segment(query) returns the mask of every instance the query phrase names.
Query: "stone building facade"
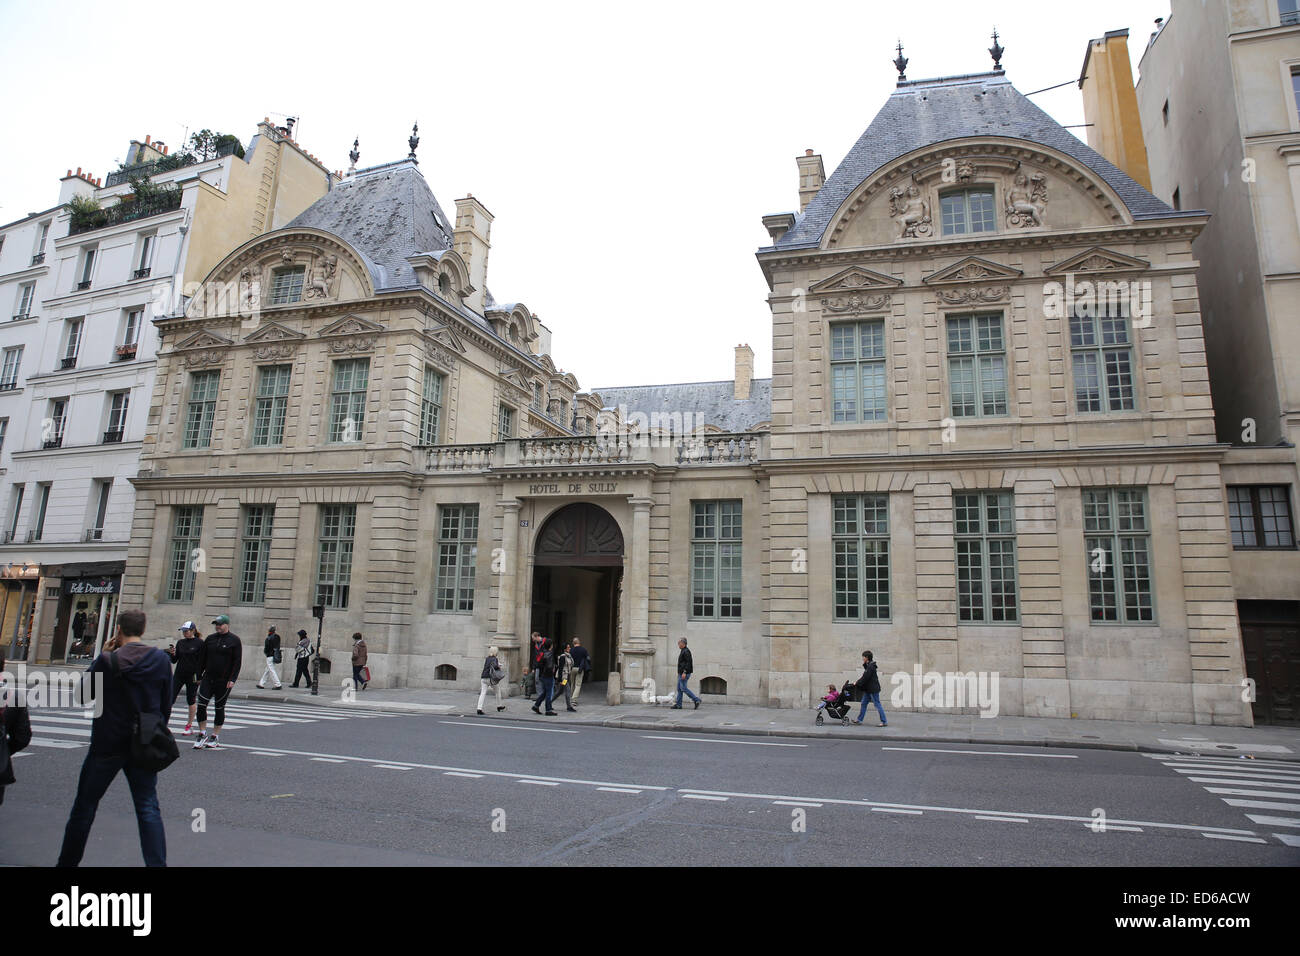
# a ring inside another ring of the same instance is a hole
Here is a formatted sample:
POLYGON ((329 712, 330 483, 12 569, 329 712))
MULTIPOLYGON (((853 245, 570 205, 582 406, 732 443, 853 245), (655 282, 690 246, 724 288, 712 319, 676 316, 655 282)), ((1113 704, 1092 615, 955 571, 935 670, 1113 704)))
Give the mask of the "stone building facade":
POLYGON ((209 276, 210 284, 261 284, 262 309, 159 319, 159 369, 137 494, 125 594, 152 614, 201 618, 228 611, 238 632, 256 642, 266 625, 305 627, 312 603, 326 603, 324 654, 344 672, 350 632, 366 633, 375 681, 389 686, 475 686, 486 646, 499 645, 516 676, 530 630, 586 642, 613 702, 671 683, 678 638, 689 639, 705 699, 803 708, 854 672, 866 647, 893 673, 997 673, 1000 713, 1247 724, 1223 498, 1191 246, 1206 216, 1169 208, 1034 107, 998 71, 900 85, 829 180, 815 154, 799 158, 801 210, 763 217, 773 241, 757 255, 772 292, 773 378, 756 381, 742 346, 736 382, 582 391, 544 355, 535 318, 524 305, 500 306, 485 292, 490 213, 475 199, 459 200, 453 227, 411 160, 359 173, 286 227, 238 247, 209 276), (1089 302, 1085 290, 1105 281, 1110 300, 1089 302))

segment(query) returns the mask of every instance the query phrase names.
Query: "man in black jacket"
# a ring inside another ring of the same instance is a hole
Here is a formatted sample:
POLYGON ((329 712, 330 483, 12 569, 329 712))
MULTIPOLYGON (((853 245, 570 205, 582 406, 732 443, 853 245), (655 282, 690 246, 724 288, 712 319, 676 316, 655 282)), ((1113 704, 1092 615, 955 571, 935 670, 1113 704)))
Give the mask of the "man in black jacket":
POLYGON ((572 682, 572 696, 571 700, 573 704, 577 703, 583 681, 587 678, 591 668, 589 651, 581 645, 581 640, 575 637, 572 643, 573 673, 572 682))
POLYGON ((265 689, 268 673, 274 682, 274 689, 281 690, 283 686, 276 666, 281 649, 281 640, 274 626, 270 626, 264 644, 264 653, 266 660, 266 666, 256 686, 260 689, 265 689))
POLYGON ((128 610, 118 615, 117 632, 90 667, 91 692, 96 692, 94 677, 102 675, 103 711, 93 722, 89 750, 82 767, 75 798, 65 830, 57 866, 74 867, 80 863, 99 803, 119 771, 124 771, 134 802, 143 857, 147 866, 166 866, 165 834, 156 793, 157 773, 133 767, 130 762, 131 738, 136 712, 160 714, 164 723, 170 718, 172 681, 170 662, 165 652, 141 643, 147 617, 142 611, 128 610), (114 654, 118 660, 115 674, 114 654))
POLYGON ((878 677, 877 668, 872 651, 863 651, 862 655, 864 672, 855 685, 861 696, 861 706, 858 718, 854 720, 854 724, 862 724, 869 704, 874 702, 880 717, 881 726, 887 726, 886 716, 880 701, 881 686, 878 677))
MULTIPOLYGON (((15 683, 7 686, 0 685, 0 804, 3 803, 5 787, 17 782, 12 770, 12 756, 28 746, 32 737, 30 722, 25 702, 19 702, 17 698, 19 691, 15 683), (6 695, 14 698, 6 703, 6 695)), ((4 656, 0 653, 0 673, 5 672, 6 662, 4 656)))
POLYGON ((229 630, 229 616, 221 615, 212 621, 217 630, 205 639, 205 669, 199 686, 197 714, 200 733, 193 749, 214 749, 219 747, 218 738, 224 722, 226 700, 238 676, 242 662, 242 643, 239 637, 229 630), (210 701, 216 705, 214 733, 206 734, 207 706, 210 701))
POLYGON ((540 659, 537 663, 538 673, 540 678, 537 699, 532 708, 534 713, 541 713, 540 708, 544 701, 546 708, 545 715, 552 716, 558 715, 552 705, 554 690, 555 657, 552 642, 547 638, 542 644, 539 651, 540 659))
POLYGON ((701 699, 691 692, 688 686, 688 681, 693 671, 693 662, 691 653, 687 647, 687 640, 683 638, 678 640, 679 654, 676 671, 678 676, 676 704, 670 709, 682 709, 682 698, 684 694, 693 700, 695 709, 701 705, 701 699))

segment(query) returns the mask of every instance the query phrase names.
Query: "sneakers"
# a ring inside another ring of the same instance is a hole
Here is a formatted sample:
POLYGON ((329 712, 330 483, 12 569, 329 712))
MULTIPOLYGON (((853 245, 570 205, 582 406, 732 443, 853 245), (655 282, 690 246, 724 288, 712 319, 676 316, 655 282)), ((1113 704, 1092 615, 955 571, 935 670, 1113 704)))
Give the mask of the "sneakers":
POLYGON ((211 734, 206 737, 204 741, 204 749, 220 749, 217 735, 211 734))
POLYGON ((192 732, 192 722, 187 722, 184 728, 183 732, 183 736, 190 736, 192 732))
POLYGON ((204 746, 209 736, 200 732, 196 741, 193 746, 193 749, 203 749, 204 746))

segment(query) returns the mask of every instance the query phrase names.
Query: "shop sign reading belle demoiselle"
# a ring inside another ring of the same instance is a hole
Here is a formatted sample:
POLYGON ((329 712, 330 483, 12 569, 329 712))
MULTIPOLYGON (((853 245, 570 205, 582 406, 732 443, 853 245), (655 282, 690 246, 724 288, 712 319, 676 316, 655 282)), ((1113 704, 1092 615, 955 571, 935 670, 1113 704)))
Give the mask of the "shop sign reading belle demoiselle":
POLYGON ((86 578, 82 579, 64 580, 64 586, 68 594, 113 594, 118 593, 120 584, 119 580, 115 578, 86 578))

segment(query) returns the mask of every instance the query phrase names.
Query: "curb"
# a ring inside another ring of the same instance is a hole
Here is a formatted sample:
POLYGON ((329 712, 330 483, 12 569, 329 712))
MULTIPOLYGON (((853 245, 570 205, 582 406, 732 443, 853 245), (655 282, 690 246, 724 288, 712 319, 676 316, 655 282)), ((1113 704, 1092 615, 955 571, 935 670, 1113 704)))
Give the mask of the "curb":
MULTIPOLYGON (((847 739, 873 743, 888 740, 915 743, 1039 747, 1198 756, 1238 756, 1244 759, 1300 763, 1300 754, 1253 754, 1246 750, 1220 750, 1219 746, 1208 740, 1204 751, 1185 751, 1159 744, 1134 741, 1079 740, 1050 737, 1028 737, 1018 740, 957 734, 940 736, 926 735, 897 731, 879 735, 850 737, 830 730, 818 732, 787 728, 756 728, 713 726, 690 723, 666 723, 637 716, 617 716, 605 718, 565 718, 562 724, 617 729, 704 733, 720 735, 786 737, 825 740, 847 739)), ((420 715, 464 718, 478 715, 467 712, 468 708, 433 709, 444 705, 358 700, 347 702, 319 695, 315 701, 266 691, 245 691, 235 699, 292 703, 307 707, 334 705, 377 711, 392 711, 411 716, 420 715)), ((531 715, 510 714, 506 719, 526 722, 551 723, 531 715)), ((485 719, 492 719, 496 715, 485 715, 485 719)))

